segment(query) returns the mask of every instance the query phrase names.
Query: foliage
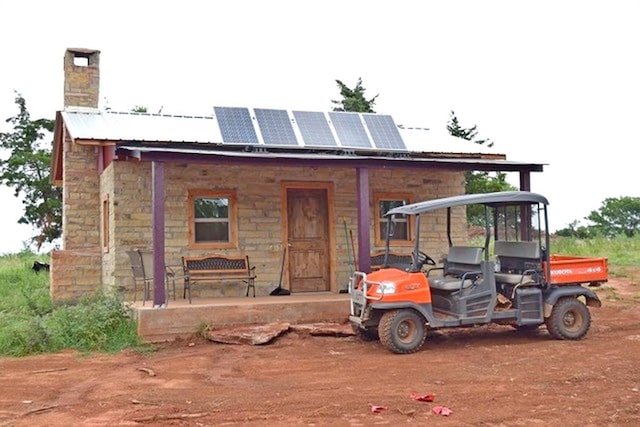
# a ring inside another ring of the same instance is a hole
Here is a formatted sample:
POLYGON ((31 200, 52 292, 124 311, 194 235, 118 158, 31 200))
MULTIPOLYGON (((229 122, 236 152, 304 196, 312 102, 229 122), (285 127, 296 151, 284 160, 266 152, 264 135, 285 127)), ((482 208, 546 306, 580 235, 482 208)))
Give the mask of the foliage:
POLYGON ((130 309, 122 304, 116 296, 103 292, 99 292, 94 295, 85 296, 76 304, 65 305, 57 308, 45 319, 45 329, 49 335, 52 348, 57 349, 74 349, 82 351, 117 351, 131 344, 136 344, 138 340, 136 326, 131 320, 130 309))
POLYGON ((28 224, 34 227, 39 233, 32 238, 39 250, 44 242, 52 242, 61 235, 62 193, 61 188, 53 186, 50 177, 51 149, 42 143, 45 133, 53 131, 54 121, 47 119, 32 120, 26 106, 26 102, 20 94, 16 94, 15 102, 19 109, 19 113, 15 117, 7 118, 7 122, 13 124, 13 132, 0 133, 0 147, 9 151, 10 155, 8 159, 0 160, 0 183, 12 187, 15 191, 15 197, 23 196, 24 213, 17 223, 28 224))
MULTIPOLYGON (((481 171, 476 172, 468 170, 465 174, 465 194, 472 194, 514 190, 517 189, 506 181, 506 173, 498 172, 493 173, 481 171)), ((486 144, 487 147, 493 147, 493 142, 488 139, 477 139, 478 132, 476 124, 469 128, 462 127, 454 111, 450 111, 450 119, 447 125, 447 129, 451 135, 457 137, 482 145, 486 144)), ((484 210, 482 206, 474 205, 467 208, 467 220, 469 225, 480 225, 484 224, 484 210)))
POLYGON ((49 295, 49 275, 45 273, 36 274, 30 269, 35 260, 49 262, 29 252, 24 252, 19 254, 0 257, 0 355, 23 356, 31 354, 55 352, 64 349, 75 349, 81 351, 116 351, 126 348, 142 348, 142 343, 137 334, 136 323, 131 319, 129 308, 123 305, 115 295, 103 292, 81 298, 77 303, 53 304, 49 295))
POLYGON ((470 128, 463 128, 460 124, 458 119, 454 111, 450 111, 450 119, 447 125, 447 129, 452 136, 459 137, 466 140, 471 141, 480 145, 485 145, 486 143, 487 147, 491 147, 495 144, 489 139, 478 139, 476 138, 478 134, 477 125, 474 125, 470 128))
POLYGON ((640 230, 640 197, 621 197, 619 198, 607 198, 603 201, 599 211, 593 211, 585 218, 595 224, 593 227, 603 235, 609 237, 620 235, 631 237, 635 236, 640 230))
POLYGON ((578 221, 574 221, 566 227, 562 229, 556 231, 555 235, 562 237, 566 237, 580 239, 588 239, 597 237, 599 233, 593 226, 589 226, 581 225, 578 221))
POLYGON ((334 107, 333 111, 350 112, 354 112, 375 113, 374 109, 375 101, 378 95, 368 100, 364 96, 365 89, 362 85, 362 79, 359 78, 356 85, 353 89, 348 88, 341 80, 335 80, 340 90, 340 95, 344 98, 341 100, 331 100, 332 103, 339 106, 334 107))
POLYGON ((557 231, 556 235, 564 237, 569 237, 583 239, 595 238, 600 236, 607 238, 619 236, 633 237, 637 235, 640 230, 640 198, 636 197, 621 197, 619 198, 608 198, 603 201, 598 211, 592 211, 585 219, 591 223, 583 226, 578 220, 571 222, 567 227, 557 231))

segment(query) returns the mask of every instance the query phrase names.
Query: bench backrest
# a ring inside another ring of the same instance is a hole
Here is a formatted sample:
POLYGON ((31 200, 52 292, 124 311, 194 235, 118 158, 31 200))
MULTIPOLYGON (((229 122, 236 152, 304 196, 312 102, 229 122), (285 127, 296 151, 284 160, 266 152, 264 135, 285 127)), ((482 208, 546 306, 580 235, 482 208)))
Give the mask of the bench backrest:
POLYGON ((450 246, 448 254, 444 262, 444 275, 454 275, 458 276, 467 272, 480 270, 484 248, 480 247, 450 246))
POLYGON ((205 256, 201 257, 189 258, 182 257, 185 273, 194 274, 218 274, 223 275, 227 274, 248 273, 250 270, 248 256, 235 257, 215 256, 205 256))
POLYGON ((537 269, 541 267, 541 252, 539 243, 534 241, 496 241, 494 244, 494 252, 500 263, 500 271, 507 271, 522 272, 526 270, 537 269))

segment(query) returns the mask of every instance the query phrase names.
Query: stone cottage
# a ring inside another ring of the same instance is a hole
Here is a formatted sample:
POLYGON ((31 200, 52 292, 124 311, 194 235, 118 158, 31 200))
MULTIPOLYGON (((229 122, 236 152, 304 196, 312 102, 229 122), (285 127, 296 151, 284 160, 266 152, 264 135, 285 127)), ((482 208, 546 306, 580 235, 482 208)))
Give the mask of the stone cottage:
MULTIPOLYGON (((211 116, 182 116, 99 110, 100 51, 87 49, 67 49, 64 56, 64 109, 56 113, 51 174, 55 184, 63 187, 63 249, 52 252, 51 293, 54 299, 74 298, 102 287, 120 290, 126 299, 132 298, 132 275, 127 251, 137 247, 153 250, 155 272, 163 272, 166 265, 180 266, 182 257, 210 254, 248 255, 257 272, 256 294, 267 296, 284 272, 283 286, 293 293, 337 292, 344 288, 353 267, 368 271, 372 253, 384 248, 382 215, 390 206, 464 193, 464 172, 470 170, 519 172, 521 189, 530 190, 530 172, 542 172, 542 165, 512 161, 481 146, 465 143, 465 150, 442 150, 428 131, 398 128, 390 116, 351 113, 290 111, 212 106, 211 116), (420 138, 421 150, 408 149, 405 140, 420 138)), ((193 290, 196 297, 243 295, 244 287, 233 283, 222 286, 201 286, 193 290)), ((425 234, 426 247, 434 254, 446 253, 445 226, 425 234)), ((393 250, 400 253, 411 251, 411 223, 406 223, 394 237, 393 250)), ((154 305, 162 305, 165 297, 162 278, 154 282, 154 305)), ((455 216, 458 235, 465 233, 464 211, 455 216)))

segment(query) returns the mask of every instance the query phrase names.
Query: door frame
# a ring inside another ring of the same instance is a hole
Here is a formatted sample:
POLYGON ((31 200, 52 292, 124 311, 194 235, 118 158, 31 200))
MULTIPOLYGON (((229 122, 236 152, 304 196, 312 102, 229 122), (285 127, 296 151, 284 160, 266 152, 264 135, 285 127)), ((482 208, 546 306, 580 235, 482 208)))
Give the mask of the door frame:
MULTIPOLYGON (((281 181, 281 216, 282 220, 281 239, 283 249, 288 243, 288 220, 287 191, 290 189, 302 189, 325 190, 327 199, 327 216, 328 238, 327 242, 328 246, 329 272, 329 288, 330 292, 337 293, 338 289, 335 276, 336 268, 336 252, 334 210, 334 186, 333 182, 317 181, 281 181)), ((287 273, 285 283, 290 289, 289 276, 287 273)), ((289 271, 288 259, 285 268, 289 271)))

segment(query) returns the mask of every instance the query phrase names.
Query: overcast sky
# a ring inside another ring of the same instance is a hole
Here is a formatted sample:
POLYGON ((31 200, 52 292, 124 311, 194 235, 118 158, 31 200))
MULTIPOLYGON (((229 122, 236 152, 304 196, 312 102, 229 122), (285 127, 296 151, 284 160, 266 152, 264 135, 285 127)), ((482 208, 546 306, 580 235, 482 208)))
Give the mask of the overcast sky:
MULTIPOLYGON (((638 133, 636 129, 640 114, 640 1, 583 1, 413 1, 337 0, 119 1, 20 0, 0 2, 0 131, 11 130, 3 120, 17 114, 14 91, 23 94, 32 118, 52 118, 63 106, 63 55, 68 46, 101 50, 101 106, 129 112, 136 105, 146 106, 151 113, 210 115, 213 105, 330 111, 332 99, 340 99, 336 78, 353 88, 360 76, 368 98, 377 95, 376 112, 392 115, 398 125, 444 129, 452 109, 465 128, 477 124, 480 138, 490 138, 509 160, 546 163, 545 172, 532 174, 532 189, 549 197, 551 229, 562 228, 596 210, 607 197, 640 196, 636 178, 638 133)), ((10 189, 0 188, 1 253, 19 251, 32 230, 15 224, 23 208, 10 189)))

